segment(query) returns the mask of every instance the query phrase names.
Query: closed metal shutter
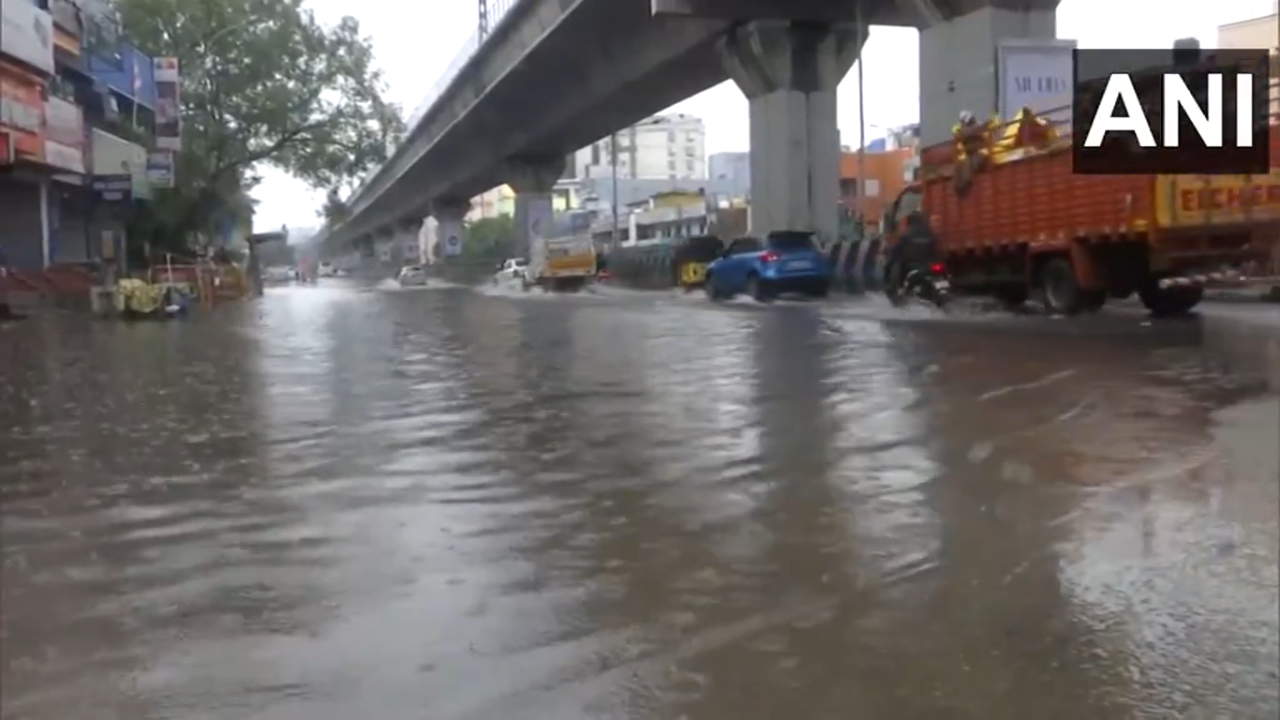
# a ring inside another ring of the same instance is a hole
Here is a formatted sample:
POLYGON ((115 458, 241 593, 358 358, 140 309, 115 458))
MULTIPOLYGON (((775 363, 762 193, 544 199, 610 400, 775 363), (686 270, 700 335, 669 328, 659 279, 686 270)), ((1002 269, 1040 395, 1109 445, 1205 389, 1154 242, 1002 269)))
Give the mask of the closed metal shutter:
POLYGON ((7 178, 0 178, 0 218, 5 219, 0 224, 0 246, 4 250, 9 266, 22 270, 42 270, 44 265, 43 248, 43 225, 41 215, 40 189, 38 184, 7 178))
POLYGON ((89 202, 85 188, 61 183, 55 183, 51 186, 50 199, 51 229, 51 253, 54 263, 83 262, 89 260, 87 231, 88 225, 89 202))

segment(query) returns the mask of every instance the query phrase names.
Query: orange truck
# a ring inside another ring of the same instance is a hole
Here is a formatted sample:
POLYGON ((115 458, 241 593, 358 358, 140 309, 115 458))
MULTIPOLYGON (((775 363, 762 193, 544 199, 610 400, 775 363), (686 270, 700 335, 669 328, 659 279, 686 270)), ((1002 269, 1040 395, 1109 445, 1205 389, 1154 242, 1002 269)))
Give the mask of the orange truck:
POLYGON ((961 293, 993 296, 1010 305, 1019 305, 1035 294, 1053 312, 1063 314, 1097 311, 1110 298, 1124 299, 1134 294, 1155 314, 1183 313, 1199 303, 1207 287, 1247 283, 1275 269, 1280 243, 1280 125, 1276 116, 1270 117, 1270 175, 1073 175, 1069 133, 1027 112, 1006 126, 984 128, 981 148, 960 138, 921 151, 918 180, 906 188, 886 211, 882 225, 886 247, 899 238, 909 211, 920 210, 936 235, 955 289, 961 293), (966 162, 981 155, 983 162, 966 162))

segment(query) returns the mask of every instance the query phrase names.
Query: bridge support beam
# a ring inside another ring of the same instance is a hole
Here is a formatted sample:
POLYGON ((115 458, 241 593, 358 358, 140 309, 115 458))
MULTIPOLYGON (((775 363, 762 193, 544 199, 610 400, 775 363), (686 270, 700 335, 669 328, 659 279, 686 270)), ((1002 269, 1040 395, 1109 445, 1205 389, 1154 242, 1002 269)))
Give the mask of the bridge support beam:
POLYGON ((461 250, 465 229, 465 218, 471 207, 470 200, 454 198, 442 198, 432 202, 431 213, 438 223, 436 241, 440 247, 432 249, 435 257, 449 257, 451 252, 455 253, 461 250))
POLYGON ((774 230, 806 230, 816 232, 823 239, 834 240, 838 235, 839 168, 840 148, 836 106, 836 88, 859 55, 868 32, 853 25, 760 20, 739 26, 721 42, 721 55, 728 72, 749 101, 752 232, 761 235, 774 230))
POLYGON ((997 110, 996 55, 995 48, 1004 40, 1050 40, 1056 38, 1056 10, 1059 0, 965 0, 961 2, 938 0, 898 0, 921 6, 927 25, 921 30, 919 48, 921 127, 921 142, 926 145, 948 140, 961 111, 971 111, 982 121, 997 110))
POLYGON ((516 193, 515 214, 514 220, 515 238, 513 254, 528 258, 532 240, 550 229, 554 211, 552 193, 555 184, 564 173, 567 159, 563 156, 549 158, 523 159, 511 163, 506 174, 510 178, 508 183, 516 193))

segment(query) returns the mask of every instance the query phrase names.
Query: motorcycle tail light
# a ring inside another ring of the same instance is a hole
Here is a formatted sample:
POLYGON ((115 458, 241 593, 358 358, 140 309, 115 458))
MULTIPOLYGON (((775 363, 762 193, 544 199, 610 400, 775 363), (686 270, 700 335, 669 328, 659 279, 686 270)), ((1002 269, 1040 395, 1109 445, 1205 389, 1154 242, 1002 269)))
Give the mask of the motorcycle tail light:
POLYGON ((929 272, 935 275, 939 275, 944 274, 945 270, 945 265, 940 263, 935 263, 929 266, 929 272))

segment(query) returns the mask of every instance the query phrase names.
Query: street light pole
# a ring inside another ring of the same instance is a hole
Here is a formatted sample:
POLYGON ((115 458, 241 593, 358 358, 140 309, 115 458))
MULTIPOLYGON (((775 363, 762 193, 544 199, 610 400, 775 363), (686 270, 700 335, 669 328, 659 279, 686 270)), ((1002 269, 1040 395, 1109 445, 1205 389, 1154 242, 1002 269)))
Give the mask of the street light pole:
MULTIPOLYGON (((860 239, 865 231, 865 221, 863 214, 865 207, 864 201, 866 185, 866 134, 864 84, 864 63, 862 53, 865 46, 863 41, 863 47, 859 48, 857 62, 858 105, 859 121, 859 147, 857 160, 856 205, 856 217, 858 224, 858 235, 860 239)), ((863 0, 855 0, 855 17, 856 37, 860 39, 864 38, 863 11, 863 0)))
POLYGON ((610 146, 611 162, 611 190, 612 222, 613 226, 611 240, 612 248, 616 249, 620 243, 619 209, 618 204, 619 196, 618 183, 619 179, 618 172, 618 134, 616 130, 611 136, 610 146))

